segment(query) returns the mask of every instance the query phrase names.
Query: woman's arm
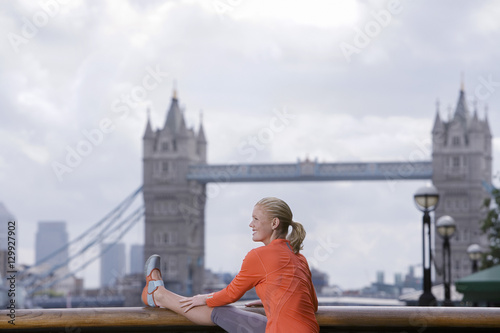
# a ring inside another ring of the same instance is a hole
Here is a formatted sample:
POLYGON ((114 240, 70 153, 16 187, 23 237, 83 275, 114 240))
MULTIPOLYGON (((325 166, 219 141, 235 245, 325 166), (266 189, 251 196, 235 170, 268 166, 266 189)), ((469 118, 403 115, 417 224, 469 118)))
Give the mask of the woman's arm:
POLYGON ((207 294, 202 294, 191 297, 185 297, 180 300, 181 306, 187 312, 193 308, 199 306, 208 305, 209 307, 222 306, 236 301, 242 297, 244 293, 256 285, 264 275, 263 274, 263 268, 260 260, 254 251, 250 251, 245 258, 240 271, 237 275, 226 288, 215 293, 207 294))
POLYGON ((261 300, 259 299, 257 300, 245 303, 245 306, 248 307, 263 307, 263 304, 261 300))
POLYGON ((258 255, 255 250, 251 250, 247 255, 243 261, 241 269, 237 275, 226 288, 213 294, 213 297, 206 300, 206 304, 211 307, 220 306, 232 303, 238 300, 243 296, 245 292, 249 290, 259 283, 265 276, 265 271, 258 255))
MULTIPOLYGON (((318 310, 318 300, 314 285, 312 281, 312 275, 310 270, 308 266, 309 272, 309 279, 310 287, 311 291, 310 291, 313 304, 314 308, 314 311, 317 312, 318 310)), ((307 260, 306 263, 307 265, 307 260)))
POLYGON ((314 284, 313 286, 312 281, 311 279, 311 284, 312 294, 311 296, 312 298, 315 311, 316 313, 318 310, 318 302, 317 295, 315 291, 314 284))
POLYGON ((197 306, 200 306, 207 305, 206 300, 212 297, 213 297, 213 293, 209 294, 202 294, 191 297, 185 297, 180 299, 179 301, 181 304, 181 308, 186 308, 183 312, 187 312, 191 309, 197 306))
POLYGON ((318 310, 318 301, 317 296, 312 280, 312 276, 310 268, 306 258, 301 253, 299 256, 303 264, 307 269, 308 272, 309 288, 310 297, 314 307, 314 311, 317 312, 318 310))

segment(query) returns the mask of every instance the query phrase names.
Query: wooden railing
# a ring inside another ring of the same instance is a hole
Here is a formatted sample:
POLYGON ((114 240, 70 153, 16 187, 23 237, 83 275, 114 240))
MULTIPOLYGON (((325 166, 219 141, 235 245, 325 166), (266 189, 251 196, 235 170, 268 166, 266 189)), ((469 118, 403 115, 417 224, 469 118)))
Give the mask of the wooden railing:
MULTIPOLYGON (((317 313, 317 319, 323 332, 443 332, 500 332, 500 308, 442 307, 399 307, 323 306, 317 313)), ((198 326, 183 317, 165 309, 151 308, 75 308, 71 309, 16 309, 13 319, 10 310, 0 310, 0 332, 59 332, 70 333, 95 332, 223 332, 220 328, 198 326), (12 325, 8 320, 14 320, 12 325)), ((262 308, 250 309, 246 310, 263 313, 262 308)))

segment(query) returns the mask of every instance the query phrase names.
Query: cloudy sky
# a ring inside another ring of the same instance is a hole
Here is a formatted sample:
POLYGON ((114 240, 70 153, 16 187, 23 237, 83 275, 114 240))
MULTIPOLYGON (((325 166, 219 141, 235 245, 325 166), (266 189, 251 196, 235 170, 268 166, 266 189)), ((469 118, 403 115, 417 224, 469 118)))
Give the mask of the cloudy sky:
MULTIPOLYGON (((277 1, 220 0, 198 1, 2 1, 0 8, 0 200, 19 222, 19 262, 34 263, 33 243, 38 220, 66 220, 72 239, 100 219, 142 183, 142 139, 149 107, 154 129, 163 126, 175 82, 188 125, 198 129, 201 112, 208 142, 208 163, 291 163, 307 158, 330 162, 430 160, 430 135, 438 99, 441 118, 447 119, 457 101, 462 76, 471 111, 475 100, 479 116, 484 119, 486 107, 493 136, 500 134, 500 72, 499 68, 500 4, 496 1, 277 1), (250 155, 240 148, 271 126, 276 113, 289 114, 285 125, 250 155), (79 147, 89 152, 68 166, 68 154, 79 147), (103 137, 90 145, 81 143, 98 130, 103 137)), ((421 263, 421 215, 414 206, 412 195, 425 181, 399 182, 248 183, 208 185, 211 195, 206 208, 206 266, 215 271, 237 271, 246 252, 254 246, 248 224, 254 203, 263 196, 279 196, 288 202, 308 233, 303 253, 320 269, 330 274, 330 282, 346 289, 362 287, 375 280, 377 270, 385 271, 387 282, 392 282, 394 273, 406 273, 409 266, 421 263)), ((125 239, 128 244, 143 242, 143 224, 137 225, 125 239)), ((82 273, 89 288, 99 282, 96 264, 82 273)), ((494 173, 500 176, 500 139, 494 137, 494 173)))

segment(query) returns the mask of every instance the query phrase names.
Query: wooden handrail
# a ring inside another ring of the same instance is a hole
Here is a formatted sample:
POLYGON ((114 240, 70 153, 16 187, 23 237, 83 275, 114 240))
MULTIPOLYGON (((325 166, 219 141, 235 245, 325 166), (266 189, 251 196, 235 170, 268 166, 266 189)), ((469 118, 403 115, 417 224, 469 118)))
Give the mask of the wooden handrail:
MULTIPOLYGON (((500 332, 500 308, 442 307, 389 307, 357 306, 321 306, 316 316, 322 332, 336 332, 346 330, 353 332, 372 331, 441 332, 445 331, 454 332, 500 332)), ((93 332, 98 331, 115 332, 139 332, 166 331, 174 329, 178 331, 190 331, 223 332, 218 328, 197 326, 182 316, 165 309, 153 308, 81 308, 59 309, 16 309, 14 325, 10 324, 9 310, 0 310, 0 330, 16 332, 50 331, 65 332, 93 332)), ((245 308, 249 311, 263 313, 263 308, 245 308)))

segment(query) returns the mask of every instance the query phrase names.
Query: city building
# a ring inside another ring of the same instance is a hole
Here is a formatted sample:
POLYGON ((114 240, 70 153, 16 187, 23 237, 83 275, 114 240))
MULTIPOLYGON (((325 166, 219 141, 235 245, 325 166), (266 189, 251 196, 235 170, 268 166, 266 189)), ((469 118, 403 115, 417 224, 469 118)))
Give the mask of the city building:
POLYGON ((132 244, 130 247, 129 257, 130 267, 129 273, 132 274, 141 273, 142 275, 145 262, 144 261, 144 246, 141 244, 132 244))
POLYGON ((104 242, 101 246, 100 273, 101 281, 100 279, 101 288, 113 288, 118 280, 126 275, 125 245, 124 243, 114 243, 109 244, 104 242))
POLYGON ((423 280, 422 282, 422 277, 416 277, 415 272, 415 266, 409 266, 409 268, 408 272, 405 276, 403 283, 403 289, 401 293, 404 293, 404 291, 413 290, 422 290, 422 286, 423 280))
POLYGON ((189 295, 201 293, 203 286, 204 262, 204 243, 205 185, 195 181, 191 181, 186 178, 189 164, 205 164, 207 144, 202 123, 197 132, 186 126, 184 115, 180 108, 176 92, 174 92, 163 128, 153 131, 149 117, 143 139, 143 191, 145 206, 145 236, 144 259, 153 254, 159 254, 162 259, 162 271, 165 284, 168 289, 180 294, 189 295))
POLYGON ((44 290, 51 295, 58 295, 56 294, 66 295, 70 294, 75 295, 81 294, 83 287, 83 280, 74 276, 69 270, 69 249, 67 246, 69 238, 65 221, 39 221, 36 235, 35 254, 35 264, 38 266, 31 272, 40 274, 49 271, 51 279, 58 282, 44 290))
POLYGON ((343 296, 370 297, 368 298, 391 298, 395 299, 404 294, 414 293, 416 290, 421 295, 422 283, 422 279, 415 277, 415 271, 414 266, 409 266, 408 272, 403 280, 403 274, 399 273, 394 273, 394 283, 387 283, 385 280, 385 273, 382 271, 376 271, 376 281, 358 291, 351 290, 342 293, 343 296))
POLYGON ((218 274, 213 272, 209 269, 205 269, 204 278, 203 293, 209 293, 216 292, 223 289, 231 282, 234 277, 234 275, 227 273, 220 273, 218 274), (226 275, 226 279, 225 276, 223 276, 226 275))
POLYGON ((329 278, 328 274, 317 269, 313 267, 311 269, 311 278, 315 289, 317 294, 322 294, 323 290, 323 288, 328 287, 329 283, 329 281, 328 283, 329 278))
POLYGON ((376 297, 381 298, 396 298, 398 295, 399 297, 400 289, 396 284, 397 283, 391 284, 385 282, 385 275, 383 271, 376 271, 376 282, 374 282, 368 287, 363 288, 361 294, 364 296, 376 297))
MULTIPOLYGON (((439 203, 435 212, 435 220, 444 215, 449 215, 455 220, 457 228, 454 236, 450 239, 451 251, 451 276, 453 281, 465 276, 471 274, 471 263, 466 251, 468 246, 474 243, 480 244, 483 248, 487 249, 487 239, 480 229, 480 220, 485 217, 480 208, 485 198, 489 195, 484 186, 491 183, 492 177, 492 138, 487 117, 481 120, 475 107, 472 116, 469 110, 464 89, 462 84, 454 114, 446 121, 442 120, 438 108, 436 115, 432 132, 433 152, 432 150, 433 183, 440 195, 439 203)), ((443 239, 435 234, 434 258, 438 274, 442 268, 442 261, 443 239)), ((441 283, 443 279, 442 275, 436 274, 435 283, 441 283)))
MULTIPOLYGON (((0 222, 1 226, 0 233, 0 278, 5 277, 7 269, 8 261, 8 255, 7 257, 8 249, 8 235, 9 227, 8 225, 9 221, 15 221, 14 215, 10 213, 2 202, 0 202, 0 222)), ((17 225, 15 231, 16 232, 15 239, 19 239, 18 230, 17 225)))
POLYGON ((66 221, 40 221, 38 224, 38 229, 36 235, 36 241, 35 264, 38 265, 44 263, 48 266, 64 263, 68 260, 68 248, 64 246, 68 244, 68 234, 66 228, 66 221))

